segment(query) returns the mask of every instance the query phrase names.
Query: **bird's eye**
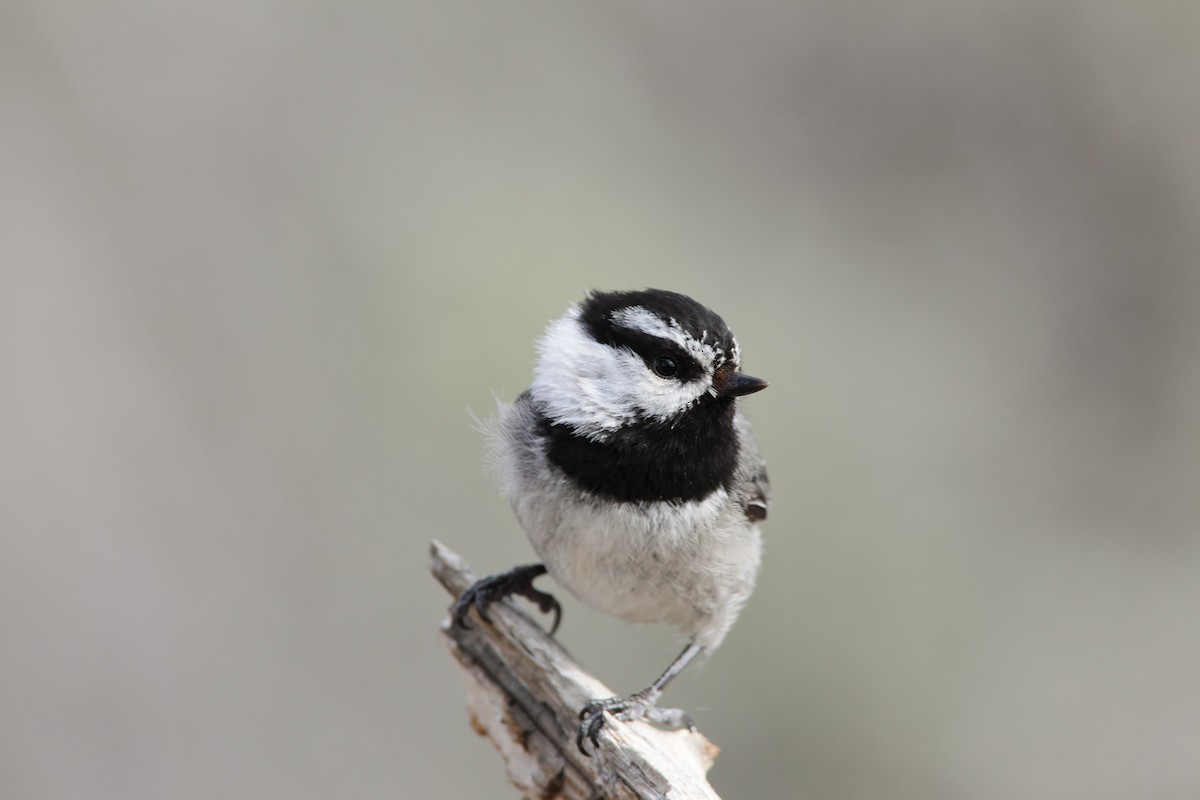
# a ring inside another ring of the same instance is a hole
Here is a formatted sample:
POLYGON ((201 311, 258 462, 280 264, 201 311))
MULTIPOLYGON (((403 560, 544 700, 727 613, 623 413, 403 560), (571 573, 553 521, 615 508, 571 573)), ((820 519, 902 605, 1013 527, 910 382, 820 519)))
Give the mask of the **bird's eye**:
POLYGON ((674 377, 678 372, 679 368, 677 363, 673 358, 666 356, 656 356, 653 361, 653 369, 657 375, 666 378, 674 377))

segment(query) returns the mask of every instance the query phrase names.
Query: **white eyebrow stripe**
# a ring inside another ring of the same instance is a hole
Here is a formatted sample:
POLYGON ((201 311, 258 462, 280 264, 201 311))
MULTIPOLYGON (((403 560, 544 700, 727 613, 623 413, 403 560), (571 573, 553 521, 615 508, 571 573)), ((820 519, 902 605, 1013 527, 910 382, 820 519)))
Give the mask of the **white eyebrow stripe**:
POLYGON ((725 357, 720 350, 704 341, 708 335, 707 331, 703 332, 699 341, 682 328, 675 319, 665 320, 641 306, 631 306, 614 311, 611 315, 613 323, 628 329, 673 342, 690 355, 707 370, 714 369, 724 363, 725 357))

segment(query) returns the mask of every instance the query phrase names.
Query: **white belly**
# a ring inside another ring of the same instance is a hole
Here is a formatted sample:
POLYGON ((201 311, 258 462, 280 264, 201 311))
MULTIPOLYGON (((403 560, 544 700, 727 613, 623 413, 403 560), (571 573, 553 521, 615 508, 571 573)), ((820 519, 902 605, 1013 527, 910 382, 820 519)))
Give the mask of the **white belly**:
POLYGON ((514 506, 532 544, 553 577, 583 601, 596 608, 631 622, 669 622, 690 635, 703 634, 711 647, 721 639, 752 588, 760 558, 760 537, 757 528, 746 524, 739 513, 731 513, 725 491, 719 491, 703 501, 684 504, 651 503, 627 504, 580 502, 576 493, 532 492, 514 506))

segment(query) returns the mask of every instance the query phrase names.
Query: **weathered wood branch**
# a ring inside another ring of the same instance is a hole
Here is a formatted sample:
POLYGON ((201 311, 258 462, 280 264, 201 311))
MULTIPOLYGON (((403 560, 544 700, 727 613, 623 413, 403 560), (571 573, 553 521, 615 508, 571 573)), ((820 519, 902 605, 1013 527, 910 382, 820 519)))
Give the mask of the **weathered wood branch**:
MULTIPOLYGON (((509 779, 529 798, 718 798, 705 776, 719 749, 699 733, 660 730, 644 722, 622 723, 608 716, 596 750, 590 757, 580 753, 575 743, 580 710, 590 699, 614 696, 612 691, 580 668, 567 652, 514 604, 505 601, 489 608, 492 624, 483 623, 473 611, 467 630, 445 621, 440 626, 452 654, 467 678, 467 707, 473 729, 491 740, 504 760, 509 779)), ((464 559, 435 540, 431 545, 431 572, 454 598, 476 580, 464 559)))

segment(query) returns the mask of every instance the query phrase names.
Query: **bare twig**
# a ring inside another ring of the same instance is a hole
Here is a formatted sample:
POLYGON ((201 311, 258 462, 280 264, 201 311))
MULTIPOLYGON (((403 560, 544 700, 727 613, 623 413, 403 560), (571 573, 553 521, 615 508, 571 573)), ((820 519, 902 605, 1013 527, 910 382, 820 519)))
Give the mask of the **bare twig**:
MULTIPOLYGON (((699 733, 659 730, 646 723, 621 723, 609 717, 591 758, 580 753, 575 742, 580 710, 590 699, 613 696, 613 692, 583 670, 519 608, 505 601, 488 609, 492 624, 483 623, 472 611, 470 628, 463 629, 444 620, 441 627, 451 652, 467 677, 467 705, 474 730, 490 739, 502 755, 510 780, 529 798, 718 798, 704 777, 719 749, 699 733)), ((435 540, 431 545, 431 572, 455 598, 476 579, 464 559, 435 540)))

